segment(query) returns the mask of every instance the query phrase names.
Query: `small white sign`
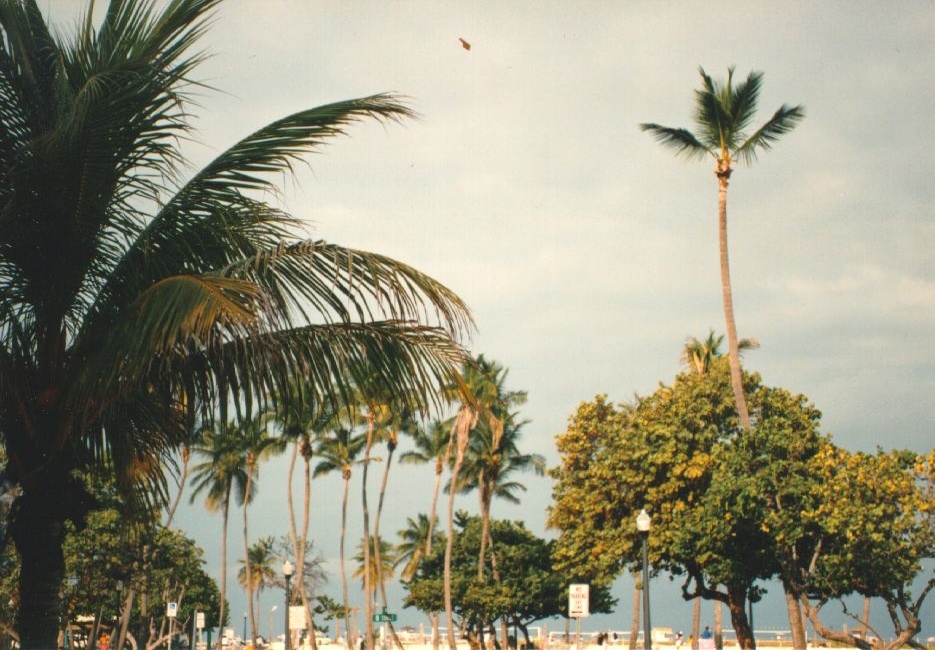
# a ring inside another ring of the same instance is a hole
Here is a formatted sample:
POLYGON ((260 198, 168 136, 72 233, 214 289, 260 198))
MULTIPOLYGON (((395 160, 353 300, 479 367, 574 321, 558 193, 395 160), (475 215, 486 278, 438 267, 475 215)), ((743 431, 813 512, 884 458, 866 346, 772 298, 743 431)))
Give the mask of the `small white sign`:
POLYGON ((167 605, 167 617, 171 618, 175 618, 177 616, 178 606, 178 602, 168 602, 167 605))
POLYGON ((589 616, 589 584, 573 584, 569 586, 569 618, 585 617, 589 616))
POLYGON ((289 630, 300 630, 307 629, 309 626, 306 617, 306 608, 302 605, 294 605, 289 607, 289 630))
POLYGON ((196 628, 200 630, 205 629, 205 612, 196 612, 196 628))

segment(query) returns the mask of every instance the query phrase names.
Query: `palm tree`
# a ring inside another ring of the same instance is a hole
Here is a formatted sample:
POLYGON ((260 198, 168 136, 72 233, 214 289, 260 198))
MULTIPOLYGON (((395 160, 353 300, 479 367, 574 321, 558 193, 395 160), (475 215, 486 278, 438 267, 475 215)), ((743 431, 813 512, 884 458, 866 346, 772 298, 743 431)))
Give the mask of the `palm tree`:
MULTIPOLYGON (((311 461, 314 454, 314 443, 320 433, 328 429, 336 417, 332 404, 319 404, 314 401, 314 393, 300 384, 294 384, 285 400, 281 399, 276 412, 276 417, 284 436, 293 441, 293 451, 287 474, 287 497, 289 513, 291 552, 296 564, 295 584, 300 585, 304 584, 305 553, 308 546, 309 519, 311 502, 311 461), (296 522, 293 493, 293 478, 296 461, 301 455, 303 463, 304 494, 301 533, 296 522)), ((298 589, 302 604, 306 611, 307 620, 312 621, 315 613, 305 589, 298 589)), ((313 634, 311 640, 312 650, 317 650, 317 642, 313 634)))
MULTIPOLYGON (((267 587, 276 585, 278 580, 278 572, 275 566, 277 558, 273 550, 274 542, 273 537, 267 537, 259 540, 248 548, 245 558, 239 560, 241 567, 237 576, 240 584, 247 592, 248 600, 251 610, 259 607, 259 595, 267 587), (253 598, 256 593, 256 604, 253 598)), ((253 629, 252 634, 253 644, 256 648, 257 630, 253 629)))
MULTIPOLYGON (((460 481, 451 484, 457 491, 465 492, 477 487, 479 495, 482 526, 478 565, 478 580, 484 581, 485 555, 489 537, 490 507, 494 493, 508 466, 512 463, 512 469, 534 467, 540 475, 544 470, 544 459, 540 456, 533 457, 520 455, 515 445, 522 423, 516 423, 512 407, 526 403, 526 391, 508 391, 505 386, 508 371, 495 361, 487 360, 482 353, 473 363, 466 364, 463 373, 464 380, 477 405, 480 416, 468 444, 466 459, 460 481)), ((504 489, 504 494, 515 501, 512 493, 517 487, 513 486, 504 489)))
POLYGON ((347 515, 347 505, 350 481, 353 465, 362 463, 357 458, 365 447, 366 439, 364 435, 354 433, 354 428, 350 426, 339 426, 331 434, 320 438, 315 454, 321 459, 314 469, 313 474, 316 477, 325 475, 333 471, 340 470, 343 482, 339 552, 344 613, 345 631, 348 644, 352 643, 350 620, 350 604, 346 573, 345 546, 347 515))
POLYGON ((378 544, 377 537, 369 536, 371 550, 367 552, 364 540, 359 541, 358 551, 354 558, 356 567, 352 577, 361 579, 361 585, 365 591, 366 598, 375 606, 377 598, 380 580, 387 582, 394 577, 394 567, 396 560, 393 546, 385 540, 379 540, 379 546, 383 546, 378 553, 375 548, 378 544), (376 565, 382 562, 382 566, 376 565))
POLYGON ((422 562, 431 552, 432 540, 433 535, 435 542, 440 542, 442 538, 441 534, 434 532, 434 523, 425 513, 420 513, 415 520, 407 517, 407 527, 397 532, 402 541, 395 547, 395 567, 403 565, 400 577, 402 581, 410 581, 416 574, 422 562))
POLYGON ((714 80, 701 68, 702 89, 696 91, 696 108, 694 118, 699 136, 683 128, 666 127, 653 123, 642 123, 640 128, 651 133, 661 144, 687 157, 702 160, 709 156, 716 162, 715 171, 718 182, 718 231, 722 297, 728 340, 732 387, 737 408, 740 426, 745 430, 750 428, 749 414, 743 390, 738 339, 734 315, 728 252, 727 227, 727 195, 729 182, 736 161, 750 165, 755 162, 759 151, 768 151, 781 136, 791 131, 805 117, 804 107, 782 105, 767 122, 751 133, 748 129, 755 115, 763 78, 763 72, 751 72, 746 80, 734 86, 733 81, 734 68, 730 67, 725 84, 714 80))
POLYGON ((199 494, 206 492, 205 505, 209 511, 222 511, 220 598, 218 629, 223 629, 227 591, 227 575, 228 527, 230 504, 232 491, 239 505, 243 503, 246 495, 247 478, 242 455, 236 452, 239 430, 235 422, 201 429, 199 438, 192 448, 195 454, 206 458, 192 468, 193 489, 190 502, 194 501, 199 494))
MULTIPOLYGON (((523 422, 516 422, 515 413, 510 413, 504 421, 502 436, 486 435, 487 425, 480 421, 475 432, 481 434, 471 436, 463 469, 460 492, 469 492, 477 488, 482 522, 482 535, 479 554, 478 580, 484 581, 486 576, 485 555, 489 548, 491 574, 495 582, 501 582, 490 530, 490 512, 493 498, 498 497, 515 504, 520 502, 515 492, 525 491, 525 487, 511 478, 516 472, 532 469, 537 475, 542 476, 545 470, 545 458, 538 454, 522 454, 517 447, 523 422)), ((503 646, 508 646, 508 633, 507 618, 502 618, 501 623, 501 634, 503 646)))
MULTIPOLYGON (((434 462, 435 477, 429 513, 427 518, 428 526, 425 537, 425 544, 424 555, 429 556, 432 551, 433 542, 438 536, 434 532, 434 527, 437 523, 437 502, 440 491, 443 472, 450 459, 450 435, 448 431, 440 420, 435 420, 427 426, 417 427, 413 434, 412 438, 415 449, 404 452, 400 457, 400 463, 419 464, 434 462)), ((438 612, 433 612, 430 617, 431 621, 433 648, 437 649, 439 644, 438 623, 438 612)))
MULTIPOLYGON (((243 424, 240 429, 241 436, 237 438, 237 449, 242 455, 246 481, 243 503, 243 526, 244 560, 243 566, 246 584, 255 585, 257 580, 252 576, 252 564, 249 560, 251 549, 248 532, 248 512, 249 506, 256 494, 260 463, 273 455, 282 452, 286 438, 271 437, 266 426, 271 420, 271 414, 261 413, 243 424)), ((252 600, 248 597, 249 611, 253 643, 255 647, 258 628, 256 616, 256 609, 252 600)))
MULTIPOLYGON (((703 374, 707 373, 714 359, 722 356, 720 349, 724 336, 714 334, 714 329, 709 329, 709 333, 703 342, 694 337, 688 338, 682 352, 681 361, 692 373, 703 374)), ((757 339, 743 338, 737 344, 742 357, 742 351, 759 348, 759 343, 757 339)))
POLYGON ((0 435, 8 457, 3 473, 21 489, 11 533, 22 560, 18 630, 23 649, 54 647, 61 610, 63 522, 81 521, 91 504, 74 471, 92 470, 110 475, 143 514, 166 502, 164 463, 190 435, 189 422, 225 416, 228 405, 247 413, 297 375, 305 378, 321 401, 336 400, 353 384, 372 376, 425 404, 438 401, 440 389, 452 381, 465 355, 457 339, 473 326, 466 306, 453 292, 419 271, 392 259, 323 242, 295 240, 303 222, 264 200, 295 162, 361 120, 398 121, 412 112, 393 95, 376 95, 296 112, 245 137, 191 175, 178 147, 192 138, 190 90, 203 88, 194 75, 204 56, 194 50, 220 0, 119 0, 100 13, 90 5, 74 35, 51 32, 35 0, 0 0, 0 435))

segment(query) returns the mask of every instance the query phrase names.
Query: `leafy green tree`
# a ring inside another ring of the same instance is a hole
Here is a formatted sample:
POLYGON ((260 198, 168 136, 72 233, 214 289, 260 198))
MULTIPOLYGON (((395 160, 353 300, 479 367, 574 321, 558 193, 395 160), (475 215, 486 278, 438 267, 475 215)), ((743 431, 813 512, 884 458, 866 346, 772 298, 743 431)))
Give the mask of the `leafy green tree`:
MULTIPOLYGON (((566 614, 567 584, 561 574, 554 570, 550 557, 553 543, 537 537, 527 530, 521 522, 493 521, 489 523, 489 532, 498 549, 500 582, 482 582, 477 581, 477 549, 483 529, 481 518, 476 516, 461 519, 461 529, 455 533, 452 557, 452 590, 459 626, 473 643, 478 641, 482 629, 490 628, 495 620, 502 618, 522 629, 529 648, 528 627, 534 621, 566 614)), ((412 580, 406 583, 405 605, 429 613, 440 610, 445 598, 444 575, 445 552, 439 547, 423 561, 412 580)), ((592 592, 592 612, 610 612, 613 605, 608 588, 595 588, 592 592)))
MULTIPOLYGON (((644 507, 654 516, 653 532, 648 541, 652 568, 685 576, 683 594, 687 600, 696 596, 727 603, 741 648, 752 647, 753 641, 743 605, 753 583, 773 575, 769 539, 758 530, 757 512, 732 494, 718 494, 739 479, 720 475, 739 436, 727 362, 716 358, 706 374, 690 372, 679 375, 671 386, 661 386, 656 392, 617 409, 603 398, 582 405, 557 443, 563 464, 552 472, 557 481, 548 523, 561 531, 555 554, 558 569, 604 585, 628 567, 638 567, 638 536, 633 518, 644 507)), ((766 396, 759 391, 759 377, 749 376, 747 393, 756 397, 757 407, 766 396)))
POLYGON ((802 510, 803 527, 816 528, 818 532, 805 544, 793 538, 786 546, 797 552, 785 552, 785 575, 796 586, 796 592, 814 628, 825 638, 866 648, 873 647, 867 639, 846 635, 823 624, 820 614, 822 607, 832 600, 842 602, 844 597, 853 594, 883 599, 893 628, 892 635, 876 630, 877 638, 889 639, 883 647, 893 650, 915 642, 914 637, 921 631, 924 602, 935 586, 935 577, 924 578, 926 571, 923 561, 935 559, 935 450, 922 454, 906 451, 851 453, 826 443, 813 458, 816 478, 812 485, 811 507, 802 510))
POLYGON ((413 268, 382 256, 294 238, 302 222, 262 199, 299 158, 362 119, 400 120, 412 113, 393 96, 379 95, 297 112, 250 134, 190 176, 177 145, 191 139, 189 91, 201 87, 194 74, 204 56, 194 50, 220 0, 180 0, 157 7, 150 0, 112 0, 97 28, 91 6, 74 34, 52 33, 34 0, 0 0, 0 289, 0 434, 9 459, 3 471, 21 490, 11 531, 21 557, 19 629, 23 649, 52 647, 61 613, 63 522, 81 522, 94 505, 71 472, 88 468, 113 476, 121 490, 149 513, 147 501, 166 501, 164 463, 187 437, 199 415, 206 419, 232 405, 248 415, 264 397, 285 388, 294 376, 304 376, 322 400, 337 399, 351 384, 373 377, 422 403, 433 403, 465 357, 455 339, 472 326, 467 308, 451 291, 413 268))
POLYGON ((642 123, 640 128, 651 133, 661 144, 691 159, 702 160, 709 156, 716 162, 715 172, 718 180, 718 222, 721 287, 731 366, 732 387, 741 428, 750 428, 750 418, 742 383, 739 342, 734 315, 727 237, 727 198, 729 182, 736 162, 751 164, 756 161, 758 151, 768 151, 779 138, 792 130, 805 117, 804 107, 782 105, 768 121, 753 131, 748 131, 756 113, 763 77, 763 72, 751 72, 746 80, 734 85, 732 66, 728 71, 726 82, 714 81, 703 69, 699 69, 703 87, 695 92, 696 107, 694 117, 697 135, 686 129, 667 127, 652 123, 642 123))

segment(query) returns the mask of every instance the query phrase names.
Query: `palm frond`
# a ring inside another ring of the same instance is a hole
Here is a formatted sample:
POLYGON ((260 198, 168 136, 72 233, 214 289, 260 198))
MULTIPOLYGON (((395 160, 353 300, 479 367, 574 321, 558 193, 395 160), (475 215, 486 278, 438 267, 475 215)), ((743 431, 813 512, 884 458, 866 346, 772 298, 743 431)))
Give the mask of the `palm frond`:
POLYGON ((746 164, 751 164, 756 161, 758 150, 770 150, 773 144, 779 137, 792 131, 805 116, 805 109, 802 105, 790 106, 783 104, 770 119, 746 140, 735 152, 738 158, 746 164))
POLYGON ((667 127, 652 123, 644 123, 639 125, 640 129, 651 133, 656 141, 668 148, 674 149, 677 155, 682 155, 690 159, 703 159, 706 154, 714 155, 708 147, 696 138, 688 129, 667 127))
POLYGON ((729 102, 731 118, 729 129, 738 138, 743 138, 746 131, 755 116, 764 75, 759 71, 753 71, 748 75, 747 79, 730 90, 729 102))

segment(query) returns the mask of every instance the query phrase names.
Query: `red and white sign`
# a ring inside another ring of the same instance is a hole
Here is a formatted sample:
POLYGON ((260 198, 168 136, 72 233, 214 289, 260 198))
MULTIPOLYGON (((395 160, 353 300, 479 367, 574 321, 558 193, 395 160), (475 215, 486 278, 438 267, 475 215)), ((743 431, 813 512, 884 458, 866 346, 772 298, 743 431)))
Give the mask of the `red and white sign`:
POLYGON ((574 618, 585 617, 589 616, 589 584, 571 584, 569 587, 569 617, 574 618))

